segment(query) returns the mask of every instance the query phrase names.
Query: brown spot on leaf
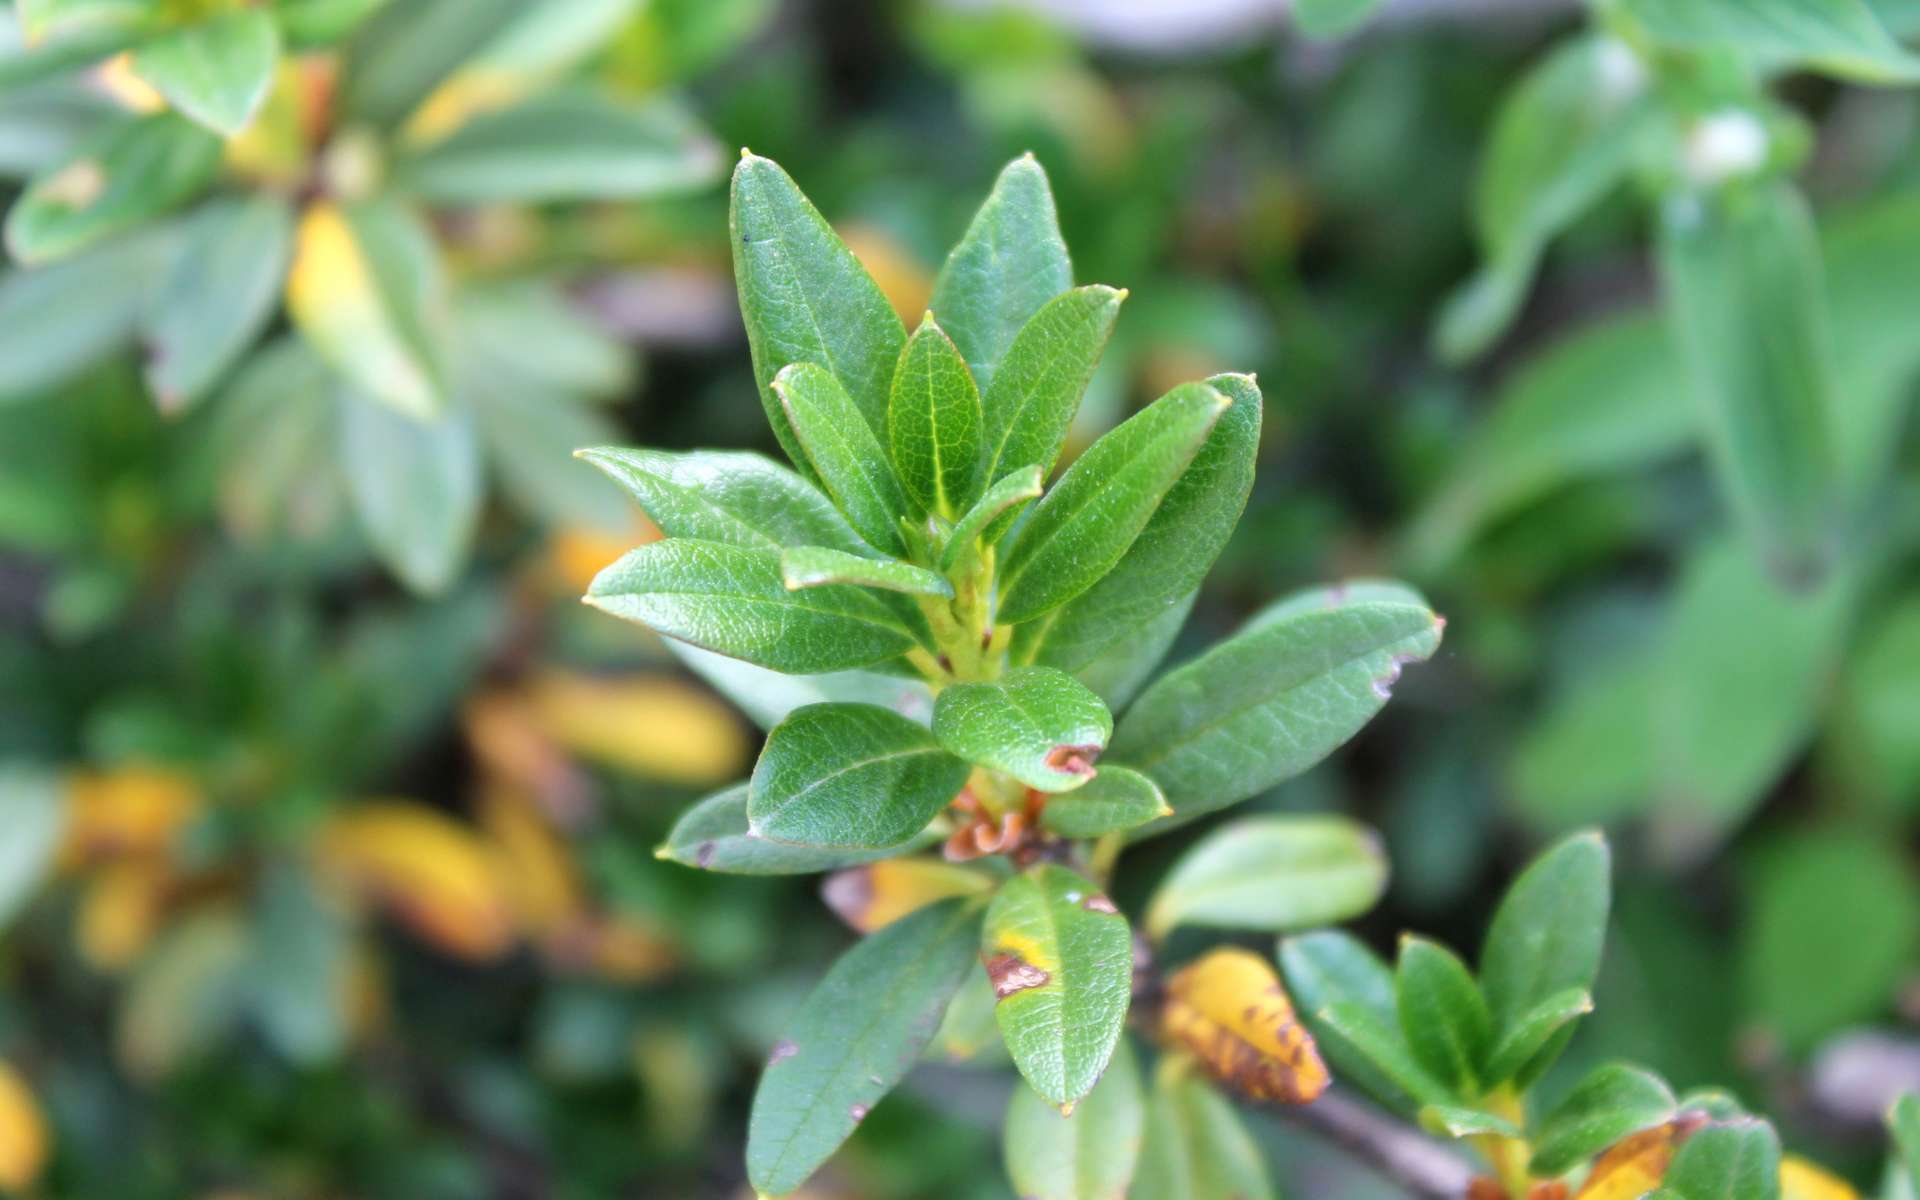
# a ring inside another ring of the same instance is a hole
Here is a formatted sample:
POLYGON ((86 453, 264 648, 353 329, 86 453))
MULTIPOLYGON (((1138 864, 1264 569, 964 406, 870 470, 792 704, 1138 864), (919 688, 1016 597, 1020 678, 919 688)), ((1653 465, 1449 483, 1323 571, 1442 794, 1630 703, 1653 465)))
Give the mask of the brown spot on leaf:
POLYGON ((770 1055, 768 1063, 769 1067, 798 1054, 800 1048, 792 1041, 783 1039, 775 1044, 770 1055))
POLYGON ((1059 745, 1052 748, 1045 757, 1045 763, 1050 769, 1081 777, 1094 775, 1093 764, 1101 754, 1103 746, 1090 744, 1086 745, 1059 745))
POLYGON ((999 953, 987 958, 984 964, 997 999, 1002 1000, 1019 991, 1042 986, 1050 981, 1049 973, 1010 953, 999 953))
POLYGON ((1099 893, 1090 894, 1081 904, 1085 910, 1109 914, 1117 914, 1118 910, 1109 898, 1099 893))

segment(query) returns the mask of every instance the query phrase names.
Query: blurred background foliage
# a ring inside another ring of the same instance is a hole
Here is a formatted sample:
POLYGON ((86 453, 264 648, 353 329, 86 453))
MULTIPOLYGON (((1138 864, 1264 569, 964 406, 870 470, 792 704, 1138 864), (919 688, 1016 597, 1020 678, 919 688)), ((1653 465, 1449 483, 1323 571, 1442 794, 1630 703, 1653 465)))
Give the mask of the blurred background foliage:
MULTIPOLYGON (((1789 55, 1742 74, 1703 54, 1707 109, 1743 97, 1818 221, 1813 286, 1850 515, 1820 571, 1786 570, 1721 499, 1683 344, 1663 322, 1659 205, 1611 175, 1532 224, 1485 220, 1495 143, 1575 144, 1575 125, 1520 109, 1590 22, 1575 4, 1391 0, 1343 38, 1306 40, 1280 0, 998 4, 975 0, 282 0, 268 5, 24 0, 0 37, 0 169, 10 191, 0 336, 0 1184, 51 1197, 738 1196, 746 1099, 783 1018, 848 933, 799 881, 714 878, 653 858, 652 846, 689 801, 745 773, 759 735, 655 642, 576 603, 591 572, 649 532, 634 509, 569 451, 587 443, 772 447, 733 305, 722 176, 735 146, 780 159, 914 321, 935 269, 1000 163, 1031 149, 1051 173, 1078 279, 1132 289, 1078 432, 1083 440, 1177 380, 1253 369, 1271 402, 1255 495, 1180 644, 1200 646, 1278 592, 1332 578, 1391 573, 1421 585, 1450 620, 1446 649, 1348 752, 1257 804, 1356 813, 1385 831, 1395 880, 1362 932, 1382 944, 1408 925, 1468 943, 1515 865, 1555 830, 1601 822, 1620 848, 1619 904, 1596 1008, 1561 1073, 1620 1052, 1686 1086, 1729 1082, 1799 1149, 1869 1182, 1886 1100, 1920 1083, 1920 483, 1908 404, 1920 375, 1920 116, 1894 47, 1806 72, 1789 55)), ((935 1061, 879 1109, 809 1197, 1005 1197, 994 1138, 1010 1075, 935 1061)), ((1339 1200, 1396 1195, 1386 1181, 1275 1119, 1254 1123, 1285 1194, 1339 1200)), ((1778 375, 1781 327, 1752 314, 1739 351, 1778 375)), ((1871 0, 1891 34, 1920 33, 1920 4, 1871 0)), ((1144 846, 1127 879, 1149 883, 1186 837, 1144 846)))

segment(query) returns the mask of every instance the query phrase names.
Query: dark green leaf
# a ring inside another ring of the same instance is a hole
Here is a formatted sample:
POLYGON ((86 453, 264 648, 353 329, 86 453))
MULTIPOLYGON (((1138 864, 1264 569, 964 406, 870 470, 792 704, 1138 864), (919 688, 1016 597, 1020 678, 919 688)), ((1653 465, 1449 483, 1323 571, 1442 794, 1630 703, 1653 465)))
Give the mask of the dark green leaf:
POLYGON ((1260 816, 1238 821, 1213 831, 1184 855, 1161 883, 1146 916, 1147 931, 1158 939, 1183 924, 1282 932, 1334 923, 1363 913, 1377 901, 1386 884, 1387 863, 1377 837, 1362 825, 1338 816, 1260 816))
POLYGON ((1631 1065, 1617 1063, 1600 1066, 1583 1078, 1535 1127, 1530 1172, 1538 1178, 1554 1178, 1587 1161, 1625 1136, 1670 1120, 1677 1110, 1675 1098, 1665 1083, 1651 1073, 1631 1065))
POLYGON ((397 127, 439 84, 473 56, 511 21, 521 9, 520 0, 389 0, 372 18, 361 25, 346 52, 339 90, 341 111, 347 118, 385 128, 397 127))
POLYGON ((235 136, 247 127, 269 91, 280 56, 280 29, 270 14, 258 8, 237 8, 170 32, 142 45, 133 56, 132 71, 160 92, 175 109, 222 136, 235 136))
POLYGON ((1522 1014, 1507 1027, 1491 1050, 1482 1082, 1489 1088, 1509 1081, 1529 1067, 1536 1076, 1549 1064, 1538 1061, 1548 1044, 1562 1037, 1564 1030, 1581 1017, 1591 1012, 1594 1007, 1589 992, 1582 988, 1569 988, 1547 997, 1522 1014))
POLYGON ((1779 1200, 1781 1147, 1773 1127, 1763 1120, 1744 1118, 1698 1130, 1677 1151, 1662 1181, 1665 1188, 1689 1200, 1779 1200))
POLYGON ((1099 1082, 1070 1115, 1064 1117, 1030 1088, 1017 1088, 1006 1113, 1003 1137, 1008 1178, 1024 1200, 1126 1200, 1145 1133, 1146 1103, 1133 1053, 1123 1038, 1099 1082))
POLYGON ((777 842, 751 833, 748 814, 749 783, 741 783, 709 795, 683 813, 655 854, 659 858, 718 873, 749 875, 811 874, 872 862, 898 854, 915 844, 875 851, 828 849, 777 842))
POLYGON ((891 380, 906 338, 904 328, 874 281, 785 172, 769 160, 744 153, 732 180, 730 224, 736 280, 755 371, 768 417, 781 444, 797 465, 808 459, 772 387, 775 376, 792 363, 812 363, 832 374, 876 438, 885 432, 891 380))
POLYGON ((1596 832, 1583 832, 1564 839, 1539 856, 1510 886, 1493 916, 1481 957, 1480 978, 1498 1035, 1505 1038, 1531 1009, 1570 988, 1591 989, 1599 965, 1610 905, 1610 853, 1605 839, 1596 832))
MULTIPOLYGON (((1099 284, 1070 290, 1043 305, 1014 338, 992 380, 982 388, 985 456, 982 478, 997 479, 1019 467, 1034 464, 1049 474, 1109 337, 1126 293, 1099 284)), ((1001 534, 1011 519, 1004 517, 992 527, 989 540, 1001 534)))
POLYGON ((772 384, 787 420, 804 453, 804 459, 851 525, 870 545, 898 557, 906 550, 899 523, 907 513, 907 499, 875 432, 862 418, 853 401, 829 371, 811 363, 797 363, 783 368, 772 384))
POLYGON ((1105 1069, 1122 1032, 1131 991, 1132 943, 1126 920, 1095 886, 1066 868, 1047 863, 1011 879, 996 896, 987 914, 982 953, 997 996, 996 1018, 1012 1058, 1028 1082, 1049 1103, 1066 1110, 1085 1096, 1105 1069))
POLYGON ((1396 1025, 1381 1016, 1372 1006, 1358 1002, 1337 1000, 1321 1007, 1316 1014, 1316 1027, 1323 1026, 1333 1031, 1347 1052, 1361 1059, 1366 1065, 1368 1073, 1382 1079, 1421 1106, 1448 1106, 1456 1103, 1451 1089, 1422 1066, 1396 1025))
POLYGON ((998 621, 1011 625, 1034 618, 1080 595, 1114 567, 1141 532, 1231 401, 1205 384, 1181 385, 1091 445, 1036 505, 1006 555, 1001 570, 998 621))
POLYGON ((339 463, 353 507, 376 554, 409 588, 426 595, 442 592, 453 583, 464 563, 479 519, 483 490, 480 455, 471 413, 448 411, 429 423, 417 420, 345 387, 341 395, 339 463))
POLYGON ((747 1166, 752 1185, 765 1195, 784 1195, 797 1189, 841 1145, 876 1104, 914 1064, 938 1028, 946 1008, 975 961, 977 910, 956 899, 933 904, 879 930, 842 957, 804 1002, 778 1045, 756 1091, 748 1133, 747 1166))
POLYGON ((1112 711, 1122 711, 1148 681, 1176 640, 1197 598, 1197 591, 1180 599, 1127 638, 1113 644, 1091 661, 1073 673, 1104 699, 1112 711))
POLYGON ((1038 466, 1030 466, 1012 472, 995 482, 954 525, 941 552, 939 563, 942 570, 950 572, 979 552, 983 531, 1003 517, 1011 518, 1029 501, 1042 494, 1042 472, 1038 466))
POLYGON ((163 412, 178 413, 206 395, 253 344, 276 311, 291 252, 293 217, 285 202, 265 194, 214 202, 195 215, 193 227, 165 280, 149 305, 143 327, 145 378, 163 412))
POLYGON ((837 583, 853 584, 907 594, 951 598, 955 595, 951 584, 937 573, 897 559, 883 559, 815 546, 789 547, 781 556, 782 575, 788 587, 795 589, 837 583))
POLYGON ((1343 931, 1328 930, 1281 939, 1278 955, 1290 990, 1310 1025, 1323 1056, 1331 1063, 1337 1078, 1347 1081, 1406 1115, 1412 1116, 1421 1105, 1387 1075, 1373 1065, 1365 1052, 1319 1015, 1337 1002, 1357 1007, 1372 1015, 1368 1026, 1392 1031, 1398 1028, 1394 979, 1390 968, 1366 946, 1343 931))
POLYGON ((902 654, 914 645, 914 635, 882 601, 859 588, 838 585, 789 591, 781 575, 778 552, 684 538, 673 538, 638 548, 605 569, 594 580, 585 599, 590 605, 700 647, 788 674, 813 674, 873 665, 902 654))
POLYGON ((169 212, 195 195, 212 179, 219 162, 221 143, 216 135, 175 114, 163 113, 118 121, 86 141, 70 159, 36 177, 8 213, 5 226, 6 248, 23 264, 62 258, 113 234, 128 230, 169 212))
POLYGON ((907 342, 893 376, 887 420, 891 457, 907 495, 921 511, 937 513, 950 520, 962 515, 976 499, 981 447, 981 400, 976 384, 955 344, 929 313, 907 342))
POLYGON ((1414 1055, 1431 1074, 1452 1084, 1458 1094, 1471 1096, 1479 1092, 1493 1035, 1491 1015, 1471 972, 1455 953, 1438 943, 1410 935, 1402 935, 1396 978, 1397 1010, 1401 1028, 1414 1055))
POLYGON ((1052 832, 1068 838, 1092 838, 1133 828, 1171 812, 1159 788, 1146 776, 1124 767, 1108 764, 1100 767, 1092 779, 1076 790, 1050 798, 1041 811, 1041 825, 1052 832))
POLYGON ((1273 1200, 1274 1195, 1260 1147, 1249 1134, 1234 1107, 1200 1076, 1164 1058, 1149 1105, 1147 1130, 1132 1195, 1160 1200, 1273 1200))
POLYGON ((828 848, 882 849, 903 844, 927 826, 963 788, 969 771, 965 763, 944 751, 925 727, 875 705, 831 703, 798 708, 772 731, 753 772, 748 808, 752 834, 798 845, 828 848))
POLYGON ((1017 668, 990 682, 957 683, 939 692, 932 721, 933 732, 948 749, 971 762, 1006 773, 1029 787, 1048 792, 1064 792, 1079 787, 1094 775, 1093 762, 1104 749, 1112 729, 1112 717, 1098 697, 1072 677, 1048 668, 1017 668))
POLYGON ((776 549, 799 545, 816 545, 854 553, 868 549, 825 497, 791 470, 755 453, 731 451, 672 452, 637 448, 597 447, 579 451, 579 456, 604 471, 636 498, 653 523, 669 536, 719 542, 755 549, 776 549))

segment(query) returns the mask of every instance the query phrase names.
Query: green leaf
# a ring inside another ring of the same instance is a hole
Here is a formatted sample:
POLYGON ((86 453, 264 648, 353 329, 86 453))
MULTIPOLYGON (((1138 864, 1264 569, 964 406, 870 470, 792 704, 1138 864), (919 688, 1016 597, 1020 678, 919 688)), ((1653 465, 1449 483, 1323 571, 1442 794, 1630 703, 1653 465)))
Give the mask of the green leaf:
POLYGON ((782 575, 787 587, 794 589, 837 583, 853 584, 913 595, 953 598, 953 586, 937 573, 898 559, 880 559, 817 546, 789 547, 781 556, 782 575))
POLYGON ((193 228, 167 276, 147 308, 143 331, 145 379, 163 413, 179 413, 207 394, 254 343, 276 311, 291 252, 294 216, 283 200, 264 194, 209 203, 195 215, 193 228))
POLYGON ((1279 957, 1290 990, 1306 1018, 1324 1057, 1332 1064, 1336 1077, 1350 1082, 1399 1112, 1412 1116, 1421 1105, 1372 1062, 1365 1052, 1319 1015, 1336 1003, 1351 1005, 1371 1014, 1370 1028, 1397 1031, 1395 984, 1391 969, 1365 945, 1343 931, 1327 930, 1281 939, 1279 957))
POLYGON ((996 1018, 1013 1061, 1031 1086, 1049 1103, 1066 1110, 1086 1095, 1104 1071, 1122 1032, 1131 990, 1132 964, 1131 938, 1126 921, 1094 885, 1064 867, 1045 863, 1013 878, 1000 889, 987 913, 982 952, 997 997, 996 1018))
POLYGON ((840 1146, 877 1103, 911 1068, 938 1028, 949 1003, 974 963, 978 910, 961 899, 933 904, 879 930, 839 959, 799 1009, 763 1075, 755 1095, 748 1132, 747 1167, 752 1186, 766 1195, 784 1195, 797 1189, 840 1146))
POLYGON ((1689 1200, 1779 1200, 1781 1145, 1772 1125, 1760 1119, 1743 1118, 1698 1130, 1679 1147, 1662 1181, 1665 1188, 1689 1200))
POLYGON ((1473 1095, 1479 1092, 1493 1035, 1491 1015, 1471 972, 1454 952, 1435 942, 1410 935, 1402 935, 1396 978, 1397 1010, 1401 1028, 1414 1055, 1430 1073, 1451 1083, 1458 1094, 1473 1095))
POLYGON ((1052 194, 1045 172, 1030 153, 1007 164, 961 240, 951 251, 934 284, 930 307, 960 350, 981 390, 988 387, 1019 332, 1042 306, 1072 286, 1072 267, 1059 228, 1052 194))
POLYGON ((872 546, 897 557, 906 552, 899 523, 908 510, 906 496, 874 431, 861 417, 853 401, 828 370, 810 363, 797 363, 782 369, 772 384, 789 425, 804 451, 802 462, 808 464, 853 528, 872 546))
POLYGON ((408 588, 423 594, 440 594, 452 584, 466 560, 479 519, 483 492, 482 468, 472 414, 453 410, 424 423, 346 388, 341 390, 339 463, 352 505, 375 553, 408 588))
POLYGON ((1913 811, 1913 801, 1920 796, 1920 740, 1910 736, 1910 731, 1920 727, 1920 693, 1910 685, 1920 674, 1920 594, 1908 593, 1875 617, 1852 649, 1840 684, 1836 719, 1828 726, 1828 734, 1840 748, 1841 765, 1849 778, 1876 806, 1913 811))
POLYGON ((999 623, 1014 624, 1034 618, 1078 596, 1114 567, 1143 529, 1231 401, 1205 384, 1182 384, 1092 444, 1033 509, 1007 553, 1000 571, 999 623))
POLYGON ((1792 583, 1818 577, 1830 558, 1840 498, 1833 418, 1838 398, 1820 253, 1807 204, 1790 185, 1783 183, 1719 198, 1678 197, 1663 205, 1658 254, 1671 326, 1682 349, 1723 488, 1739 517, 1778 575, 1792 583))
POLYGON ((1536 1075, 1545 1068, 1539 1062, 1543 1051, 1577 1020, 1593 1010, 1591 994, 1585 988, 1568 988, 1545 998, 1522 1014, 1507 1027, 1489 1053, 1483 1082, 1489 1089, 1511 1080, 1532 1065, 1536 1075))
POLYGON ((1074 674, 1104 699, 1112 711, 1123 710, 1146 683, 1174 644, 1197 598, 1197 591, 1181 598, 1134 632, 1132 637, 1116 642, 1091 661, 1075 670, 1074 674))
POLYGON ((827 703, 798 708, 772 731, 753 772, 748 807, 752 834, 772 840, 822 848, 884 849, 907 842, 926 827, 963 788, 969 771, 965 763, 944 751, 925 727, 884 708, 866 704, 827 703))
MULTIPOLYGON (((1044 304, 1016 335, 990 382, 982 384, 985 460, 981 478, 996 479, 1021 465, 1038 464, 1044 476, 1050 472, 1113 327, 1126 292, 1099 285, 1071 289, 1044 304)), ((1003 533, 1011 518, 1004 517, 992 527, 988 541, 1003 533)))
POLYGON ((507 496, 526 514, 557 528, 589 528, 614 536, 630 534, 634 524, 629 504, 607 480, 572 457, 579 446, 602 443, 619 432, 607 415, 579 396, 552 391, 551 385, 500 377, 483 362, 465 358, 456 360, 456 394, 476 412, 491 463, 507 496))
POLYGON ((252 927, 248 969, 243 978, 244 1004, 266 1040, 291 1063, 315 1067, 336 1059, 346 1043, 351 1015, 337 998, 350 986, 354 928, 341 908, 324 897, 305 872, 283 863, 270 866, 253 901, 257 917, 252 927))
POLYGON ((1007 1173, 1023 1200, 1126 1200, 1146 1130, 1146 1103, 1134 1054, 1123 1038, 1099 1081, 1072 1113, 1064 1117, 1030 1088, 1017 1088, 1006 1112, 1003 1136, 1007 1173))
POLYGON ((674 194, 702 188, 720 176, 724 161, 718 146, 683 107, 663 100, 640 105, 624 104, 590 92, 568 89, 543 93, 506 108, 481 113, 446 136, 410 154, 396 165, 396 185, 432 202, 454 204, 520 203, 632 199, 674 194))
POLYGON ((749 783, 740 783, 706 797, 684 812, 655 852, 656 857, 699 869, 728 874, 753 875, 810 874, 878 861, 902 852, 903 846, 874 851, 819 848, 776 842, 751 832, 748 814, 749 783))
POLYGON ((1838 1029, 1875 1020, 1887 1007, 1920 951, 1920 881, 1899 847, 1875 830, 1803 829, 1764 848, 1753 870, 1738 943, 1738 965, 1746 1011, 1758 1027, 1777 1037, 1790 1054, 1811 1050, 1838 1029))
POLYGON ((1164 789, 1180 823, 1228 806, 1308 769, 1354 735, 1387 701, 1404 663, 1426 660, 1439 645, 1443 622, 1409 592, 1345 594, 1335 589, 1309 593, 1311 606, 1302 610, 1285 602, 1200 657, 1162 677, 1142 694, 1118 725, 1110 751, 1114 758, 1149 774, 1164 789))
POLYGON ((148 26, 154 8, 150 0, 16 0, 14 7, 20 29, 28 41, 38 42, 44 39, 103 29, 139 29, 148 26))
POLYGON ((1162 1200, 1275 1200, 1261 1148, 1249 1134, 1235 1108, 1199 1075, 1164 1058, 1149 1106, 1146 1136, 1136 1176, 1134 1195, 1162 1200))
POLYGON ((1493 916, 1481 956, 1480 979, 1499 1036, 1506 1037, 1533 1008, 1570 988, 1591 989, 1598 970, 1610 905, 1610 851, 1604 838, 1597 832, 1582 832, 1562 840, 1537 858, 1510 886, 1493 916))
POLYGON ((1017 668, 990 682, 956 683, 939 692, 932 720, 933 733, 947 749, 971 762, 1006 773, 1029 787, 1050 793, 1069 791, 1086 783, 1094 775, 1093 762, 1105 747, 1112 730, 1112 717, 1098 697, 1072 677, 1048 668, 1017 668))
POLYGON ((111 235, 134 228, 175 209, 203 189, 217 171, 222 142, 212 133, 175 114, 164 113, 116 121, 85 141, 71 158, 34 178, 6 216, 5 238, 8 251, 21 263, 37 263, 68 256, 111 235))
POLYGON ((783 448, 805 474, 808 457, 772 387, 776 375, 793 363, 812 363, 832 374, 876 438, 885 432, 891 380, 907 335, 876 283, 785 172, 768 159, 744 153, 732 179, 730 221, 736 282, 755 372, 768 418, 783 448))
POLYGON ((1534 1131, 1529 1172, 1542 1180, 1558 1177, 1598 1154, 1626 1136, 1672 1119, 1678 1107, 1668 1086, 1655 1075, 1629 1064, 1615 1063, 1599 1066, 1584 1077, 1560 1102, 1540 1119, 1534 1131))
POLYGON ((1316 1028, 1322 1026, 1334 1032, 1347 1053, 1360 1059, 1367 1067, 1367 1074, 1382 1080, 1420 1106, 1448 1106, 1456 1103, 1451 1089, 1422 1066, 1398 1027, 1366 1003, 1336 1000, 1321 1007, 1316 1014, 1316 1028))
POLYGON ((672 452, 640 448, 597 447, 578 451, 579 456, 605 472, 636 498, 652 522, 670 537, 719 542, 758 550, 813 545, 849 552, 870 552, 827 498, 791 470, 757 453, 732 451, 672 452))
POLYGON ((1297 0, 1294 11, 1295 20, 1300 31, 1309 38, 1328 39, 1339 37, 1354 31, 1366 22, 1379 7, 1381 0, 1297 0))
POLYGON ((353 32, 357 26, 390 0, 273 0, 274 14, 289 44, 298 49, 335 43, 353 32))
POLYGON ((1182 924, 1282 932, 1329 924, 1364 913, 1379 899, 1387 880, 1387 863, 1377 836, 1360 824, 1338 816, 1258 816, 1218 828, 1186 852, 1161 883, 1148 910, 1145 927, 1157 940, 1182 924))
POLYGON ((279 27, 270 14, 258 8, 240 8, 216 14, 197 24, 176 29, 142 45, 133 55, 132 72, 160 92, 173 108, 216 133, 229 138, 242 132, 251 122, 270 89, 281 52, 279 27))
POLYGON ((1009 520, 1028 502, 1042 494, 1042 471, 1037 465, 1015 470, 994 483, 953 526, 941 551, 939 562, 940 569, 950 573, 979 552, 982 536, 989 525, 997 523, 1003 517, 1009 520))
POLYGON ((1206 382, 1231 401, 1196 454, 1117 565, 1083 594, 1015 634, 1014 658, 1078 671, 1117 643, 1138 637, 1139 629, 1178 605, 1198 587, 1233 533, 1251 491, 1262 423, 1262 397, 1254 379, 1245 375, 1217 375, 1206 382))
POLYGON ((958 348, 929 312, 905 345, 893 377, 887 419, 891 458, 907 495, 919 509, 951 519, 965 512, 975 500, 981 450, 981 402, 978 389, 958 348))
POLYGON ((793 591, 784 586, 778 552, 685 538, 672 538, 635 549, 602 571, 589 587, 586 602, 611 614, 646 625, 667 636, 776 671, 794 674, 813 674, 873 665, 901 654, 914 646, 914 635, 880 599, 856 587, 830 586, 793 591))
POLYGON ((50 772, 19 762, 0 763, 0 811, 9 834, 0 844, 0 928, 4 928, 33 896, 53 865, 65 826, 66 802, 59 779, 50 772))
POLYGON ((525 385, 591 398, 626 396, 635 386, 633 352, 552 279, 533 278, 480 283, 466 280, 456 294, 454 315, 460 359, 486 373, 500 387, 525 385))
POLYGON ((146 308, 150 289, 170 270, 178 242, 171 231, 161 226, 114 239, 72 257, 43 267, 10 271, 0 278, 0 403, 29 398, 64 381, 128 345, 146 308))
POLYGON ((1523 1133, 1511 1120, 1472 1108, 1447 1105, 1426 1105, 1418 1113, 1418 1123, 1426 1130, 1446 1137, 1460 1139, 1488 1133, 1517 1139, 1523 1133))
POLYGON ((368 123, 384 129, 397 128, 438 85, 472 57, 510 22, 521 9, 520 0, 389 0, 372 18, 361 24, 346 51, 339 90, 342 124, 368 123))
POLYGON ((1092 779, 1073 791, 1050 798, 1042 808, 1040 820, 1043 827, 1060 836, 1072 838, 1092 838, 1133 828, 1171 812, 1160 789, 1146 776, 1125 767, 1108 764, 1100 767, 1092 779))
POLYGON ((1920 78, 1920 60, 1901 46, 1887 31, 1864 0, 1621 0, 1614 9, 1640 26, 1657 44, 1688 50, 1737 49, 1771 69, 1807 65, 1836 76, 1864 83, 1902 84, 1920 78))
POLYGON ((930 718, 933 700, 930 690, 922 679, 895 672, 891 663, 886 670, 852 670, 806 675, 784 674, 674 640, 666 644, 668 651, 695 674, 728 698, 762 729, 770 730, 796 709, 807 704, 835 701, 877 704, 919 719, 930 718))
POLYGON ((1909 1092, 1897 1098, 1887 1112, 1886 1118, 1897 1157, 1896 1170, 1903 1170, 1906 1181, 1915 1194, 1920 1194, 1920 1093, 1909 1092))

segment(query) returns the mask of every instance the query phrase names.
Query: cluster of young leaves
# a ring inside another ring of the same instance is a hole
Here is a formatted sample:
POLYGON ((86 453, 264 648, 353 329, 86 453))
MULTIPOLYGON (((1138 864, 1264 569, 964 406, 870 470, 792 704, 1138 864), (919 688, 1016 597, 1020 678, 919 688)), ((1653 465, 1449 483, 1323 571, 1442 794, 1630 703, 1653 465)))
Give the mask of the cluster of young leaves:
MULTIPOLYGON (((1402 665, 1432 655, 1442 624, 1417 595, 1395 584, 1363 583, 1300 594, 1258 614, 1241 631, 1143 688, 1236 523, 1252 482, 1262 397, 1252 379, 1233 374, 1178 386, 1088 446, 1048 485, 1084 392, 1126 293, 1100 285, 1075 286, 1045 173, 1031 156, 1011 162, 951 254, 932 291, 931 310, 910 335, 871 278, 786 174, 770 160, 743 153, 731 195, 737 282, 764 408, 797 470, 749 453, 596 449, 583 452, 638 499, 666 538, 640 547, 600 573, 587 602, 679 641, 715 682, 772 728, 751 779, 698 803, 671 833, 661 855, 709 870, 750 874, 851 870, 828 888, 855 927, 872 935, 842 957, 797 1014, 775 1051, 752 1110, 748 1172, 760 1191, 782 1195, 802 1185, 933 1041, 943 1022, 989 1013, 1032 1095, 1015 1102, 1015 1146, 1031 1146, 1025 1114, 1033 1103, 1082 1114, 1050 1119, 1049 1150, 1016 1150, 1016 1176, 1127 1104, 1099 1099, 1134 1078, 1121 1046, 1134 980, 1134 936, 1101 882, 1125 842, 1215 812, 1305 770, 1357 732, 1385 704, 1402 665), (938 839, 953 863, 913 854, 938 839)), ((1146 929, 1156 938, 1182 924, 1272 930, 1309 928, 1371 905, 1384 883, 1383 857, 1369 835, 1340 818, 1263 818, 1221 831, 1195 846, 1157 892, 1146 929)), ((1169 1106, 1209 1103, 1169 1083, 1169 1106)), ((1169 1121, 1217 1137, 1201 1113, 1169 1121)))
POLYGON ((700 188, 720 173, 717 147, 670 98, 627 100, 562 78, 640 10, 634 0, 527 6, 506 0, 288 0, 272 4, 175 5, 158 0, 20 0, 17 16, 28 47, 0 60, 0 101, 10 86, 72 103, 79 115, 73 135, 34 163, 5 223, 6 246, 20 268, 0 279, 0 399, 36 398, 112 352, 137 344, 155 404, 176 415, 223 391, 215 421, 231 520, 246 534, 346 502, 376 555, 415 591, 438 592, 458 575, 475 529, 489 460, 521 507, 540 518, 619 530, 617 499, 568 472, 565 451, 606 437, 609 426, 587 402, 621 393, 631 380, 627 355, 564 302, 548 278, 469 287, 455 281, 433 217, 476 206, 635 199, 700 188), (44 76, 125 52, 97 71, 123 104, 103 104, 76 79, 44 76))

